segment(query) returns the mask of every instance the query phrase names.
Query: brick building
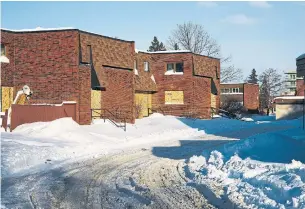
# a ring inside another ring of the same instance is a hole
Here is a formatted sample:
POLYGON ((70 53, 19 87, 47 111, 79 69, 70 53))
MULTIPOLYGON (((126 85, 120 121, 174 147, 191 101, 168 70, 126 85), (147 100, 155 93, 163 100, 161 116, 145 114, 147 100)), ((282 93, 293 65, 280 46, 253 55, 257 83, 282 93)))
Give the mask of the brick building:
MULTIPOLYGON (((147 98, 142 98, 146 101, 139 101, 135 103, 143 105, 141 106, 148 106, 165 114, 181 116, 182 115, 186 115, 204 118, 210 118, 211 107, 219 108, 220 101, 219 96, 220 83, 219 79, 220 75, 220 63, 218 59, 194 54, 188 51, 183 51, 145 52, 140 51, 136 54, 135 61, 138 74, 135 76, 136 88, 136 97, 141 97, 144 89, 146 92, 147 98)), ((142 115, 144 116, 149 113, 145 111, 142 115)))
POLYGON ((251 112, 255 112, 258 111, 259 107, 259 86, 258 84, 244 83, 236 83, 234 84, 220 84, 221 92, 220 99, 222 104, 228 101, 240 102, 247 110, 251 112))
POLYGON ((82 124, 89 124, 91 120, 91 108, 106 109, 127 119, 128 122, 134 122, 135 118, 146 116, 150 110, 161 111, 166 114, 181 115, 188 112, 198 117, 210 118, 210 106, 219 107, 219 76, 220 63, 218 59, 193 54, 187 51, 158 53, 135 52, 135 42, 127 41, 104 36, 76 29, 52 29, 54 30, 20 31, 1 30, 1 101, 2 111, 8 108, 17 92, 25 85, 29 85, 33 93, 29 103, 33 104, 42 103, 52 104, 67 101, 75 101, 77 105, 76 121, 82 124), (140 105, 141 109, 137 110, 140 105))

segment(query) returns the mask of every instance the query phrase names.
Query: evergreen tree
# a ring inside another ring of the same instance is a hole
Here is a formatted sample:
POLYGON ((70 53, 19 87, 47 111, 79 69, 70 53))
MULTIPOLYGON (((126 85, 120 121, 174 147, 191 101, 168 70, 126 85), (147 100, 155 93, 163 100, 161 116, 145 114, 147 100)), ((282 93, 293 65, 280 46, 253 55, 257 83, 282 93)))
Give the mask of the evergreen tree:
POLYGON ((180 50, 179 47, 179 46, 176 42, 174 45, 174 50, 180 50))
POLYGON ((161 41, 160 43, 158 39, 155 35, 152 42, 151 41, 151 45, 148 50, 148 51, 152 52, 157 51, 166 51, 166 49, 163 43, 161 41))
POLYGON ((166 51, 166 49, 162 42, 160 42, 159 49, 158 51, 166 51))
POLYGON ((253 69, 251 74, 249 76, 247 82, 250 83, 257 84, 258 82, 258 74, 257 76, 256 71, 257 70, 253 69))

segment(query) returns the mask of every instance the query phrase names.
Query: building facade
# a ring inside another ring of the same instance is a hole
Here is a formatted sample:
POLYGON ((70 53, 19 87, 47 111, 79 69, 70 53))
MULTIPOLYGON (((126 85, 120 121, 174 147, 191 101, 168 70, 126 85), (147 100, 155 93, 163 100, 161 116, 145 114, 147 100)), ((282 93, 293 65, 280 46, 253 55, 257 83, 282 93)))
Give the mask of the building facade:
POLYGON ((231 84, 220 84, 221 92, 220 101, 221 99, 221 105, 227 102, 238 102, 243 105, 246 109, 247 111, 252 112, 258 112, 259 106, 259 85, 257 84, 245 83, 233 83, 231 84))
POLYGON ((219 75, 220 63, 218 59, 194 54, 188 51, 179 51, 160 53, 135 52, 135 42, 117 39, 75 29, 55 29, 43 31, 20 31, 1 30, 1 111, 5 111, 10 106, 17 91, 25 85, 29 85, 33 93, 29 103, 34 104, 44 103, 55 104, 65 101, 75 101, 77 105, 76 121, 82 124, 90 124, 92 117, 92 109, 99 111, 106 110, 121 118, 125 118, 129 122, 133 123, 135 119, 150 115, 152 111, 175 115, 191 114, 201 118, 210 118, 210 110, 212 106, 219 107, 219 75))
POLYGON ((285 84, 284 86, 285 88, 282 94, 283 95, 285 95, 292 96, 296 94, 296 90, 297 84, 296 86, 297 80, 297 75, 296 71, 288 71, 284 73, 285 75, 284 80, 285 78, 285 84))

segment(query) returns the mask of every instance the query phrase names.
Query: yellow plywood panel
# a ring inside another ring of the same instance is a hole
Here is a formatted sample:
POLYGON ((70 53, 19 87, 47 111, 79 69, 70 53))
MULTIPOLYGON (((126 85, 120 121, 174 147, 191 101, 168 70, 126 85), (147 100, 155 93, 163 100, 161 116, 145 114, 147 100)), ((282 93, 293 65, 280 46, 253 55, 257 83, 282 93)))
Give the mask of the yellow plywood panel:
POLYGON ((9 109, 11 105, 13 102, 13 87, 1 87, 2 100, 1 103, 2 107, 1 105, 1 111, 3 112, 8 109, 9 109))
POLYGON ((135 96, 135 110, 138 118, 142 118, 148 116, 148 108, 151 108, 152 106, 152 95, 150 94, 140 93, 136 93, 135 96))
POLYGON ((216 100, 217 96, 213 94, 211 94, 211 107, 216 108, 217 107, 217 103, 216 100))
MULTIPOLYGON (((101 91, 97 90, 91 90, 91 109, 101 109, 101 91)), ((99 117, 101 113, 101 110, 96 110, 92 112, 92 116, 95 117, 99 117)))
POLYGON ((182 91, 165 91, 165 104, 184 104, 184 92, 182 91))

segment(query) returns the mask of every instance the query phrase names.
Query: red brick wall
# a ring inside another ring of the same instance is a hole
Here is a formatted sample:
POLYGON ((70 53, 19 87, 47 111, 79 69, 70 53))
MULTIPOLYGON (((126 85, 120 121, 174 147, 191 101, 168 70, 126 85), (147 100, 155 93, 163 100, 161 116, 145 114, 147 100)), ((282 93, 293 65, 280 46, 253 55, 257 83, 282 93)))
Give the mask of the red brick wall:
POLYGON ((6 86, 11 87, 15 86, 13 84, 14 66, 14 37, 12 33, 4 32, 6 31, 1 31, 1 43, 5 44, 6 52, 6 56, 9 58, 10 62, 11 63, 1 63, 1 86, 6 86))
POLYGON ((221 102, 223 102, 227 100, 228 99, 234 99, 238 101, 243 102, 244 107, 249 110, 257 110, 259 107, 259 85, 257 84, 250 84, 244 83, 246 84, 222 84, 220 85, 221 89, 230 88, 240 88, 240 92, 241 91, 244 93, 242 94, 222 94, 221 97, 221 102))
POLYGON ((215 78, 216 76, 216 71, 218 79, 220 76, 220 60, 215 58, 208 57, 206 56, 193 54, 194 66, 194 74, 198 75, 211 77, 215 78))
POLYGON ((75 81, 73 80, 78 78, 78 63, 77 32, 73 31, 60 31, 56 32, 30 33, 2 33, 1 36, 6 35, 13 37, 8 45, 8 57, 10 60, 10 68, 2 68, 2 74, 7 75, 13 72, 13 76, 0 76, 5 80, 1 85, 5 85, 7 83, 20 89, 25 85, 29 85, 33 93, 32 100, 50 100, 51 104, 53 100, 74 100, 77 95, 74 87, 75 81))
POLYGON ((296 95, 299 96, 304 96, 305 84, 304 80, 298 79, 297 82, 296 95))
POLYGON ((137 67, 138 75, 135 75, 135 90, 138 91, 155 91, 157 90, 157 86, 156 85, 151 78, 152 74, 153 76, 152 70, 154 67, 154 63, 152 59, 152 55, 148 53, 139 52, 135 54, 135 59, 137 63, 137 67), (144 69, 144 62, 148 62, 149 64, 150 71, 149 72, 145 72, 144 69))
POLYGON ((134 74, 133 70, 134 64, 134 42, 118 40, 103 36, 80 32, 81 54, 82 54, 81 58, 83 62, 90 62, 88 45, 91 45, 92 51, 92 56, 94 68, 97 74, 98 79, 102 87, 105 87, 105 91, 102 91, 101 100, 101 106, 115 114, 119 113, 120 117, 126 117, 130 123, 134 121, 133 107, 134 101, 134 74), (112 66, 110 67, 104 67, 106 66, 112 66))
MULTIPOLYGON (((33 93, 30 103, 55 103, 72 100, 77 102, 77 110, 79 107, 79 85, 78 34, 78 30, 68 30, 66 31, 55 31, 16 33, 12 32, 1 31, 1 42, 5 43, 7 52, 7 56, 10 60, 10 64, 1 63, 1 86, 14 86, 19 90, 25 85, 29 85, 33 93)), ((79 111, 77 111, 76 121, 79 121, 79 111)), ((88 78, 90 78, 90 73, 88 78)), ((86 79, 86 77, 81 78, 86 79)))
POLYGON ((259 106, 259 85, 257 84, 244 84, 244 107, 248 109, 249 110, 258 110, 259 106))
POLYGON ((155 78, 157 84, 157 88, 158 92, 154 94, 152 100, 153 104, 153 108, 160 108, 164 113, 173 115, 196 114, 197 117, 208 118, 210 117, 211 98, 211 79, 204 77, 197 77, 193 76, 193 62, 191 53, 175 53, 171 54, 152 54, 154 65, 152 72, 155 78), (184 91, 184 104, 179 105, 165 104, 165 91, 170 91, 175 90, 184 91), (166 64, 170 62, 184 62, 184 75, 163 75, 166 71, 166 64))

